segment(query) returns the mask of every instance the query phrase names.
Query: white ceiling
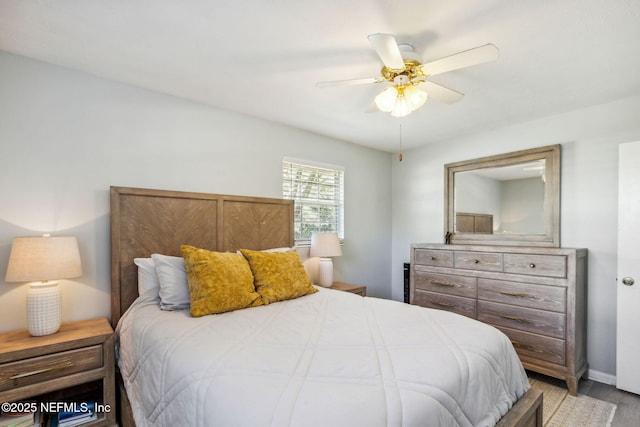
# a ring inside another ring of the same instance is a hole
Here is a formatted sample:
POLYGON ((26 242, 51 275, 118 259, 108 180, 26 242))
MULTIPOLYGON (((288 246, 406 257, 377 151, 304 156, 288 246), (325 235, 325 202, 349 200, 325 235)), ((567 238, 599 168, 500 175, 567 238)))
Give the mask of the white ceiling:
POLYGON ((462 101, 449 106, 430 99, 424 107, 402 120, 403 146, 409 148, 527 120, 640 94, 640 0, 268 0, 0 0, 0 50, 25 56, 294 127, 387 151, 397 151, 400 120, 384 113, 364 113, 382 87, 375 85, 320 89, 314 83, 321 81, 378 76, 381 65, 366 36, 378 32, 394 34, 399 43, 411 43, 426 62, 490 42, 501 50, 497 61, 432 77, 433 81, 466 94, 462 101))

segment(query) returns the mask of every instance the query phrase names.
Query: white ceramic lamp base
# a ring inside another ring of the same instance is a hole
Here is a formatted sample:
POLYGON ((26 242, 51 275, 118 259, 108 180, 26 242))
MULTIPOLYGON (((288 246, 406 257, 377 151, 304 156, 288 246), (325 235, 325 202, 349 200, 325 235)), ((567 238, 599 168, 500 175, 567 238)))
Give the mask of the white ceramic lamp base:
POLYGON ((331 258, 321 258, 318 267, 318 284, 324 287, 330 287, 333 283, 333 264, 331 258))
POLYGON ((33 282, 30 287, 27 294, 27 305, 26 309, 28 329, 32 336, 43 336, 53 334, 59 330, 61 323, 61 294, 59 290, 57 282, 33 282))

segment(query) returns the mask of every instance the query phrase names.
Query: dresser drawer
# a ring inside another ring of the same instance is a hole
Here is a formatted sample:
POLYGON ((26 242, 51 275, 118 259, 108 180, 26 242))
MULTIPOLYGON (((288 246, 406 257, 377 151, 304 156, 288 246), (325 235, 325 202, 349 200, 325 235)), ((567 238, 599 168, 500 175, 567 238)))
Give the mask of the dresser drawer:
POLYGON ((468 269, 487 271, 503 271, 503 259, 501 253, 483 252, 468 252, 460 251, 455 253, 454 258, 454 264, 455 268, 468 269))
POLYGON ((516 351, 523 359, 527 357, 534 359, 540 360, 562 365, 565 365, 565 341, 557 339, 505 328, 497 328, 507 335, 511 341, 516 351))
POLYGON ((437 292, 472 298, 476 298, 477 293, 476 288, 477 279, 473 277, 451 275, 437 274, 429 272, 415 271, 415 287, 420 290, 437 292))
POLYGON ((566 288, 546 285, 531 284, 489 279, 478 278, 478 299, 531 308, 553 311, 562 313, 566 313, 566 288))
POLYGON ((516 254, 504 253, 504 271, 508 273, 526 274, 528 275, 552 277, 565 278, 567 274, 567 261, 566 256, 560 255, 540 255, 516 254))
POLYGON ((563 314, 514 306, 484 301, 478 301, 478 320, 497 326, 501 326, 553 337, 563 339, 565 339, 565 315, 563 314))
POLYGON ((44 356, 36 357, 0 365, 0 392, 7 390, 58 378, 84 371, 102 367, 103 365, 103 350, 101 344, 89 347, 56 353, 44 356))
POLYGON ((468 298, 454 296, 431 292, 415 290, 413 304, 436 309, 451 311, 475 319, 476 315, 476 300, 468 298))
POLYGON ((432 266, 439 267, 453 267, 453 251, 441 250, 415 249, 414 256, 415 264, 420 265, 432 266))

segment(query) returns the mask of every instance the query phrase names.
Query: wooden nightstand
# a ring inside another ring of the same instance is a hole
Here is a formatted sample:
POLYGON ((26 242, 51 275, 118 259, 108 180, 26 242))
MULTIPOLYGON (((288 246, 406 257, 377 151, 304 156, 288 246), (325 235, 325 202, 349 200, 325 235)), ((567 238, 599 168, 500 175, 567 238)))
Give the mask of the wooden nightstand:
POLYGON ((37 402, 38 406, 50 404, 77 403, 91 399, 96 401, 98 412, 98 419, 82 426, 97 426, 116 425, 115 389, 114 372, 115 367, 114 350, 114 332, 106 318, 64 323, 58 332, 49 336, 31 337, 27 330, 22 330, 0 334, 0 402, 13 402, 26 399, 37 402))
POLYGON ((357 285, 340 282, 334 282, 330 288, 331 289, 349 292, 363 296, 366 296, 366 286, 357 285))

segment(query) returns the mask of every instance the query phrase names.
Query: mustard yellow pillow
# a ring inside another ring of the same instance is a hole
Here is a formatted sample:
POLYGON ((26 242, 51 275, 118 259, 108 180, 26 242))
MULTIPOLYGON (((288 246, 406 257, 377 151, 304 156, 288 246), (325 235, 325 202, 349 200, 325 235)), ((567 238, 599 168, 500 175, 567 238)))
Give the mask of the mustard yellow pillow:
POLYGON ((291 299, 316 292, 318 291, 312 284, 301 262, 297 251, 283 252, 266 252, 241 249, 241 253, 246 257, 253 273, 255 288, 262 298, 264 304, 291 299))
POLYGON ((181 249, 185 264, 191 302, 190 307, 191 314, 195 317, 263 305, 261 297, 255 290, 251 270, 247 261, 243 256, 235 253, 228 253, 214 252, 182 244, 181 249))

